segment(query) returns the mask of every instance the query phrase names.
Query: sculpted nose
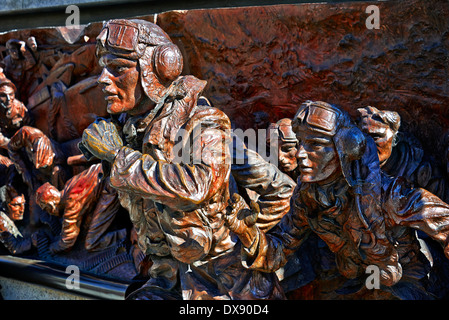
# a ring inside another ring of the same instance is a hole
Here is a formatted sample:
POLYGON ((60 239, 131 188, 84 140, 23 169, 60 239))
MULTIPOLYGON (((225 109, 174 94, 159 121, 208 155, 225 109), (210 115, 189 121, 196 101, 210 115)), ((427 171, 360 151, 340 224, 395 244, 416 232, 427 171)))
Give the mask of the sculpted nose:
POLYGON ((302 160, 307 158, 307 154, 303 146, 301 145, 299 145, 297 150, 296 157, 298 160, 302 160))
POLYGON ((97 83, 102 84, 106 86, 112 84, 111 75, 105 67, 97 80, 97 83))

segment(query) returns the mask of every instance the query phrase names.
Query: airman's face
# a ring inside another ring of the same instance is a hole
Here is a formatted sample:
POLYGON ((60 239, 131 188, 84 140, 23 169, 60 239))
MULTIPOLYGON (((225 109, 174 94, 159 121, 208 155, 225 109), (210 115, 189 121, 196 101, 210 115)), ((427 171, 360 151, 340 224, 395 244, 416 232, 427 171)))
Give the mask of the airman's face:
POLYGON ((19 50, 15 47, 14 46, 10 48, 9 47, 8 51, 12 59, 13 58, 14 60, 18 60, 20 58, 19 54, 19 50))
POLYGON ((107 111, 111 114, 119 114, 125 112, 131 114, 131 115, 135 113, 136 108, 144 97, 144 93, 140 81, 140 72, 137 61, 123 58, 111 54, 107 54, 100 57, 99 64, 103 69, 101 74, 97 81, 104 86, 103 91, 106 94, 105 99, 107 102, 107 111))
POLYGON ((279 163, 282 171, 285 172, 290 172, 294 170, 295 170, 298 165, 298 163, 296 157, 297 150, 296 145, 296 143, 292 142, 282 142, 280 139, 278 142, 278 153, 279 163))
POLYGON ((4 85, 0 87, 0 102, 6 107, 8 107, 12 105, 12 102, 15 98, 15 94, 13 88, 7 85, 4 85))
POLYGON ((13 220, 22 220, 23 218, 24 213, 25 209, 25 197, 22 195, 20 195, 15 197, 7 204, 9 217, 13 220))
POLYGON ((326 183, 334 179, 341 174, 341 168, 336 148, 331 137, 325 135, 301 126, 297 130, 296 134, 298 141, 298 150, 296 156, 298 162, 298 166, 300 174, 299 178, 301 182, 307 182, 326 183))

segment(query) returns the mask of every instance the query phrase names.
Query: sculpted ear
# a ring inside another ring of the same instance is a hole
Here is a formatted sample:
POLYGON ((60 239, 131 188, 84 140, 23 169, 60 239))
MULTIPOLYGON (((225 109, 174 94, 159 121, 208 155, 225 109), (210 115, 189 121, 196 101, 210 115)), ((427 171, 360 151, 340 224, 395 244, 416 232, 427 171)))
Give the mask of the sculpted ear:
POLYGON ((159 79, 164 83, 173 81, 182 73, 183 65, 183 60, 182 55, 179 49, 176 45, 172 44, 168 44, 164 45, 161 45, 156 48, 153 55, 154 67, 154 71, 159 79))
POLYGON ((159 103, 165 92, 166 88, 160 81, 157 77, 154 71, 153 61, 153 55, 155 48, 148 46, 145 51, 144 55, 139 59, 139 64, 141 76, 141 84, 146 96, 156 103, 159 103))
POLYGON ((347 128, 343 128, 338 131, 334 137, 334 141, 340 162, 343 174, 348 183, 351 187, 357 185, 359 177, 359 172, 354 172, 354 166, 355 162, 361 159, 366 149, 366 138, 362 131, 354 126, 347 128))

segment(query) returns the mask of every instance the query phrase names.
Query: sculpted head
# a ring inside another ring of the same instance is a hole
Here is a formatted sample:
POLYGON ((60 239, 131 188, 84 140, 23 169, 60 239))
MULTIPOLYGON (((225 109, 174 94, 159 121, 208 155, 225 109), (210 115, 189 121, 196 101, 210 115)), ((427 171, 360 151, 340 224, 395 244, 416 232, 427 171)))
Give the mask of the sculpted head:
POLYGON ((47 182, 39 187, 36 192, 36 201, 39 206, 44 210, 53 215, 58 216, 58 207, 60 202, 61 196, 60 192, 54 186, 47 182))
POLYGON ((277 137, 277 141, 270 141, 270 144, 277 144, 279 166, 282 172, 291 172, 297 168, 298 164, 296 157, 297 149, 297 141, 296 136, 292 129, 291 124, 291 119, 285 118, 269 126, 269 130, 274 130, 274 137, 277 137))
POLYGON ((29 160, 33 165, 37 169, 52 169, 56 155, 53 145, 51 141, 43 132, 36 128, 28 126, 23 126, 25 127, 20 128, 17 134, 24 136, 24 150, 29 160))
POLYGON ((362 132, 353 125, 348 114, 337 107, 325 102, 317 101, 307 101, 300 106, 292 122, 292 128, 295 133, 298 140, 298 151, 296 156, 298 161, 301 182, 327 183, 342 175, 342 170, 346 170, 349 162, 360 158, 365 148, 365 139, 362 132))
POLYGON ((149 103, 154 104, 160 102, 171 82, 181 74, 183 66, 182 54, 177 46, 172 42, 167 34, 159 26, 147 21, 138 20, 114 19, 105 23, 101 32, 97 38, 96 53, 103 71, 97 81, 104 86, 103 90, 106 95, 108 113, 117 114, 124 112, 131 114, 139 114, 147 111, 149 103))
POLYGON ((25 197, 23 194, 19 194, 15 189, 9 186, 6 189, 6 203, 8 216, 13 220, 16 221, 22 220, 25 210, 25 206, 26 202, 25 197))
POLYGON ((19 40, 15 39, 11 39, 6 42, 6 48, 10 56, 13 60, 18 60, 22 58, 20 51, 21 44, 19 40))
POLYGON ((4 108, 8 110, 9 109, 14 105, 13 102, 15 98, 15 94, 16 88, 15 86, 11 81, 6 78, 2 77, 1 79, 0 77, 0 102, 4 108))

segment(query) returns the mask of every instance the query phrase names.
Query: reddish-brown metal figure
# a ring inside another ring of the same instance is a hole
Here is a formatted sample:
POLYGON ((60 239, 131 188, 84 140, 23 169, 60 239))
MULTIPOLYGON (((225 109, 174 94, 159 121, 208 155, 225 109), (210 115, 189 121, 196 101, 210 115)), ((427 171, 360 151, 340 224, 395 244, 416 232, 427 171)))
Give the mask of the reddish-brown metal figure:
POLYGON ((2 243, 11 254, 21 254, 31 249, 32 245, 31 237, 24 237, 15 224, 15 221, 22 221, 24 216, 26 201, 24 195, 17 192, 14 188, 7 186, 5 190, 4 201, 4 207, 2 211, 0 211, 0 240, 2 243))
POLYGON ((21 173, 24 181, 28 186, 34 190, 41 184, 48 182, 58 187, 62 187, 67 179, 69 174, 64 167, 66 161, 66 157, 57 143, 51 140, 38 129, 28 126, 24 126, 16 132, 16 133, 11 139, 8 145, 8 150, 10 158, 14 163, 19 173, 21 173))
POLYGON ((243 264, 249 268, 264 271, 274 271, 286 263, 287 257, 301 246, 309 230, 316 233, 328 246, 334 254, 339 272, 348 279, 363 279, 367 266, 376 266, 379 271, 381 288, 400 298, 403 286, 395 286, 400 280, 411 282, 417 289, 426 278, 427 264, 422 259, 414 229, 419 229, 442 245, 447 256, 449 256, 448 240, 449 230, 449 206, 431 193, 423 189, 409 187, 402 178, 393 178, 383 174, 380 169, 376 146, 372 138, 362 133, 351 121, 350 117, 338 108, 327 103, 309 101, 301 105, 293 121, 293 127, 299 142, 297 157, 300 174, 299 183, 293 195, 291 210, 276 227, 266 233, 261 232, 251 221, 251 215, 236 195, 228 208, 227 222, 233 231, 238 234, 245 247, 243 251, 243 264))
POLYGON ((365 132, 373 137, 377 146, 380 163, 383 171, 392 176, 401 176, 414 186, 423 188, 433 193, 446 202, 449 200, 447 193, 446 181, 446 177, 442 170, 436 165, 436 161, 427 155, 417 140, 410 134, 405 134, 399 131, 401 123, 400 115, 396 112, 385 110, 379 110, 371 106, 358 109, 358 126, 365 132))
POLYGON ((23 194, 19 193, 13 185, 15 181, 15 170, 13 162, 7 157, 0 155, 0 199, 1 203, 0 216, 0 240, 9 252, 13 254, 19 254, 30 249, 31 242, 29 242, 29 239, 24 238, 16 226, 14 221, 22 221, 25 211, 26 200, 23 194))
POLYGON ((126 229, 108 232, 108 229, 111 225, 119 208, 119 202, 117 196, 117 192, 109 186, 109 180, 103 180, 103 172, 101 164, 95 164, 86 170, 68 180, 63 189, 60 191, 47 182, 38 188, 36 192, 36 201, 38 205, 49 213, 53 215, 62 217, 62 228, 61 233, 57 240, 50 245, 50 252, 54 254, 69 251, 74 245, 80 233, 82 220, 85 220, 85 215, 91 215, 90 220, 84 245, 87 251, 98 251, 104 249, 122 239, 126 236, 126 229))
POLYGON ((223 220, 229 195, 230 155, 226 141, 230 141, 230 122, 227 116, 218 109, 202 104, 200 94, 207 83, 192 76, 180 76, 183 66, 181 53, 164 31, 154 24, 140 20, 111 20, 106 23, 98 37, 97 52, 103 70, 98 80, 103 85, 109 113, 115 115, 123 113, 127 115, 122 137, 114 122, 102 120, 91 125, 83 132, 82 149, 111 165, 110 181, 112 186, 117 189, 121 203, 128 210, 136 231, 139 244, 143 252, 151 257, 152 264, 149 271, 151 278, 146 285, 131 296, 135 299, 180 298, 180 292, 184 299, 256 299, 284 298, 273 275, 244 269, 240 262, 240 249, 223 220), (188 151, 189 159, 201 159, 198 163, 176 161, 175 146, 188 151), (181 282, 175 291, 173 282, 178 276, 181 282))
POLYGON ((14 135, 19 128, 25 125, 29 125, 31 121, 28 111, 24 104, 15 98, 16 86, 1 73, 0 74, 0 148, 6 149, 10 138, 14 135))
POLYGON ((269 143, 277 147, 279 166, 282 172, 287 174, 296 182, 298 175, 298 165, 296 157, 298 140, 297 142, 296 136, 292 130, 291 125, 291 119, 284 118, 273 124, 270 124, 268 131, 274 130, 274 136, 277 137, 277 141, 272 141, 269 138, 269 143))
POLYGON ((35 87, 35 81, 39 76, 39 70, 35 69, 37 61, 33 54, 31 49, 27 45, 25 41, 14 39, 7 40, 6 47, 9 54, 8 54, 3 61, 5 65, 4 71, 6 76, 18 87, 19 91, 17 95, 21 101, 27 101, 28 97, 32 92, 35 87))
POLYGON ((28 107, 34 116, 35 126, 45 133, 48 137, 61 143, 74 139, 80 138, 84 129, 95 120, 96 116, 107 116, 106 103, 103 99, 104 94, 96 81, 100 72, 97 60, 95 56, 95 44, 87 44, 71 53, 64 53, 48 72, 48 76, 36 86, 34 90, 28 97, 28 107))
POLYGON ((18 172, 21 176, 28 189, 28 197, 30 205, 30 224, 35 225, 39 224, 41 209, 36 205, 34 194, 38 187, 44 183, 48 182, 58 188, 62 189, 65 183, 71 177, 71 171, 66 162, 67 155, 63 153, 58 144, 50 139, 38 129, 28 126, 24 126, 18 130, 10 140, 8 146, 8 151, 9 157, 13 162, 18 172))

